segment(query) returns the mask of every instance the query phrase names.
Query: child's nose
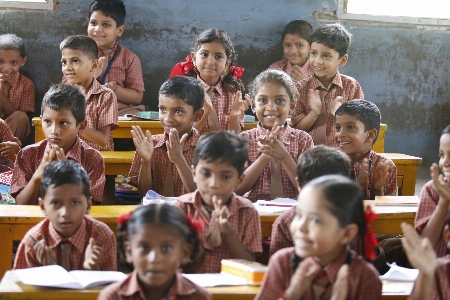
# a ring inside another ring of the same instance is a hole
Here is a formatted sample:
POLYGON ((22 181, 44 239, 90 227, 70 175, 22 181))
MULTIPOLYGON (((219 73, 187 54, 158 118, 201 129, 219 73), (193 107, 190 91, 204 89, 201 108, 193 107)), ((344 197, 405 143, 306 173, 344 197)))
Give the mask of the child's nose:
POLYGON ((210 181, 209 179, 209 184, 210 188, 217 188, 218 186, 218 178, 215 176, 211 176, 210 181))
POLYGON ((157 252, 156 250, 152 250, 148 253, 147 258, 147 260, 150 262, 152 262, 156 260, 158 255, 157 256, 157 252))

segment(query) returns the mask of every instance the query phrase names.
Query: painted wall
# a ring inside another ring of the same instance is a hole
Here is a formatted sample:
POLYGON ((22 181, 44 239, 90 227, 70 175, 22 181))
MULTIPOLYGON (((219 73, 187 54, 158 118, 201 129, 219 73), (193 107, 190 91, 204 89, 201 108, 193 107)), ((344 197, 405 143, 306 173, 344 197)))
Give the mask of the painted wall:
MULTIPOLYGON (((363 22, 344 22, 345 27, 354 35, 348 64, 340 71, 357 79, 362 86, 366 99, 376 102, 382 113, 382 121, 389 126, 386 136, 386 152, 398 152, 423 157, 426 165, 437 160, 439 133, 450 121, 450 97, 448 72, 450 67, 450 28, 445 28, 390 24, 371 24, 363 22)), ((337 8, 336 0, 263 0, 255 1, 229 0, 225 2, 213 1, 183 0, 150 1, 146 0, 124 0, 127 8, 126 30, 121 42, 135 52, 141 59, 146 90, 144 100, 150 109, 156 109, 158 88, 167 77, 175 63, 184 59, 195 36, 203 30, 212 27, 217 27, 227 31, 235 44, 240 64, 246 68, 244 77, 245 83, 274 61, 282 58, 282 51, 279 43, 283 26, 293 19, 304 19, 312 23, 313 27, 336 20, 334 12, 337 8)), ((39 112, 42 96, 51 84, 59 82, 61 78, 59 43, 70 34, 86 34, 88 8, 91 0, 61 0, 56 12, 0 11, 0 33, 13 32, 25 39, 29 59, 22 72, 32 78, 35 83, 37 92, 36 108, 39 112)))

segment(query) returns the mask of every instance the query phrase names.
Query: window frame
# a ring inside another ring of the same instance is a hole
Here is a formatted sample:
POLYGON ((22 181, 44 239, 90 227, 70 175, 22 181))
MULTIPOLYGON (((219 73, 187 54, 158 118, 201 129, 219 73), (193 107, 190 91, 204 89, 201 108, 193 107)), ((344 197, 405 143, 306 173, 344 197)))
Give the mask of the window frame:
POLYGON ((421 18, 416 17, 396 16, 383 16, 363 14, 352 14, 346 12, 346 4, 348 0, 338 0, 337 15, 339 20, 358 21, 377 22, 390 23, 413 24, 417 25, 434 26, 450 26, 450 19, 443 19, 421 18))
POLYGON ((57 0, 27 0, 29 1, 23 0, 0 0, 0 10, 36 10, 55 11, 57 6, 57 0))

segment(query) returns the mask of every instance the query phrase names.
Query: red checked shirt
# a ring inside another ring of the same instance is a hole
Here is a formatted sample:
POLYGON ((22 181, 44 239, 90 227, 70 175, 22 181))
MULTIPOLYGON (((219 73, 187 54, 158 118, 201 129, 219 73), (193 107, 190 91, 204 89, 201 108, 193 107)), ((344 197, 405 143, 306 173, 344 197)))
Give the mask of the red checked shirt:
MULTIPOLYGON (((361 257, 356 255, 353 251, 350 251, 352 258, 349 264, 349 287, 347 300, 364 300, 381 299, 382 285, 378 277, 379 275, 374 266, 361 257)), ((255 299, 258 300, 268 300, 279 299, 281 293, 289 287, 290 281, 294 273, 291 265, 291 261, 294 253, 294 247, 280 250, 272 256, 269 262, 268 269, 259 292, 255 299)), ((321 272, 317 275, 312 284, 326 288, 319 299, 330 299, 333 285, 336 281, 338 272, 340 268, 345 262, 349 252, 345 250, 341 256, 331 263, 323 268, 321 272)), ((313 288, 307 289, 302 298, 303 300, 316 299, 313 288)))
POLYGON ((3 119, 0 119, 0 142, 14 142, 18 144, 20 146, 22 145, 19 139, 14 136, 10 128, 7 124, 3 119))
MULTIPOLYGON (((197 78, 204 88, 205 92, 213 91, 215 95, 211 100, 218 117, 220 128, 220 130, 228 130, 228 126, 230 118, 230 112, 233 105, 235 99, 236 93, 231 92, 227 92, 224 88, 221 79, 216 86, 210 86, 197 75, 197 78)), ((207 122, 199 134, 202 134, 208 131, 208 125, 207 122)), ((244 126, 244 115, 239 118, 240 125, 242 129, 244 126)))
MULTIPOLYGON (((365 200, 375 200, 375 190, 373 186, 374 182, 373 178, 377 168, 380 163, 385 162, 389 165, 389 175, 385 183, 383 188, 385 196, 395 196, 397 193, 397 173, 396 166, 392 160, 374 152, 375 151, 371 150, 365 157, 369 160, 369 186, 366 191, 365 200)), ((357 178, 360 172, 362 164, 362 160, 360 161, 355 161, 351 160, 351 167, 357 178)))
MULTIPOLYGON (((143 92, 145 91, 141 65, 139 57, 120 43, 120 49, 107 75, 107 82, 115 81, 120 86, 127 88, 133 89, 139 92, 143 92)), ((117 42, 112 46, 111 51, 108 55, 108 61, 110 61, 116 52, 119 43, 117 42)), ((121 110, 133 105, 119 101, 118 102, 118 109, 121 110)), ((104 56, 103 50, 98 50, 98 58, 104 56)), ((97 80, 101 80, 103 73, 97 80)))
MULTIPOLYGON (((331 102, 338 96, 343 96, 342 103, 343 103, 356 99, 363 99, 364 97, 362 90, 358 82, 354 78, 341 74, 337 72, 330 85, 326 88, 314 75, 309 79, 302 81, 300 91, 300 97, 291 116, 291 122, 294 127, 311 111, 308 98, 307 97, 309 89, 326 91, 327 93, 324 97, 326 116, 326 146, 337 147, 337 144, 335 140, 335 116, 329 112, 331 107, 331 102)), ((313 124, 308 132, 314 140, 316 132, 316 124, 313 124)))
POLYGON ((16 110, 33 113, 35 110, 35 95, 34 84, 31 79, 17 72, 8 82, 11 86, 9 93, 9 100, 16 110))
MULTIPOLYGON (((291 127, 288 124, 285 129, 282 130, 282 140, 285 148, 296 162, 301 153, 314 146, 312 138, 305 132, 291 127)), ((254 202, 258 200, 270 200, 271 166, 270 161, 265 167, 248 195, 249 199, 254 202)), ((257 140, 266 138, 266 129, 261 126, 259 122, 257 128, 241 132, 240 135, 246 137, 250 141, 249 150, 249 158, 246 163, 245 168, 254 163, 261 154, 258 150, 257 140)), ((298 195, 297 187, 292 184, 283 166, 281 166, 282 174, 282 182, 285 197, 296 199, 298 195)))
POLYGON ((108 145, 103 147, 82 137, 81 138, 91 147, 100 151, 114 151, 114 146, 112 136, 112 131, 118 127, 118 119, 117 98, 113 91, 101 85, 95 78, 86 96, 86 115, 87 127, 97 130, 106 126, 111 126, 111 130, 108 145))
MULTIPOLYGON (((439 201, 439 196, 433 188, 433 181, 428 181, 423 187, 420 194, 420 200, 417 212, 415 219, 415 228, 419 235, 427 224, 436 208, 439 201)), ((444 226, 441 230, 441 233, 435 247, 437 257, 444 257, 447 253, 447 246, 443 236, 444 226)), ((450 183, 448 180, 447 183, 450 187, 450 183)), ((446 220, 444 224, 447 224, 447 220, 446 220)))
POLYGON ((14 269, 20 269, 41 266, 36 257, 33 239, 37 241, 44 240, 46 244, 57 256, 57 264, 62 266, 62 260, 63 252, 61 248, 61 243, 70 242, 72 245, 70 255, 70 262, 71 270, 84 270, 83 266, 86 249, 89 243, 89 238, 94 238, 97 245, 101 246, 104 251, 101 256, 98 264, 101 271, 117 271, 116 243, 115 234, 107 225, 88 216, 84 216, 82 224, 78 230, 69 238, 62 238, 55 230, 49 219, 47 218, 36 225, 28 231, 22 240, 17 251, 14 263, 14 269))
MULTIPOLYGON (((166 177, 167 169, 170 160, 167 154, 167 150, 165 144, 169 137, 165 134, 159 134, 157 135, 152 135, 152 140, 154 144, 154 151, 151 160, 151 167, 153 183, 153 190, 162 195, 164 191, 164 181, 166 177)), ((191 136, 187 140, 183 148, 183 156, 190 167, 193 163, 195 147, 200 136, 197 130, 193 128, 191 136)), ((138 152, 136 151, 128 177, 128 183, 137 187, 141 165, 141 158, 138 152)), ((171 168, 174 184, 174 195, 179 196, 188 193, 183 183, 175 165, 171 163, 171 168)))
MULTIPOLYGON (((219 273, 221 266, 221 260, 232 258, 231 252, 223 236, 221 245, 212 249, 206 241, 209 234, 210 216, 207 216, 202 208, 202 201, 200 193, 197 189, 194 193, 190 193, 182 196, 174 203, 174 206, 179 208, 188 216, 193 217, 194 221, 201 219, 206 223, 199 232, 199 236, 207 250, 204 257, 183 268, 183 273, 219 273)), ((260 221, 258 213, 250 201, 233 193, 232 197, 227 206, 228 210, 228 220, 232 229, 239 238, 243 246, 252 254, 256 255, 262 252, 261 234, 260 221)))
POLYGON ((293 247, 293 243, 292 236, 290 230, 290 225, 295 216, 296 205, 287 211, 282 213, 275 221, 272 226, 271 240, 269 256, 271 256, 279 250, 284 248, 293 247))
MULTIPOLYGON (((98 300, 145 300, 147 299, 144 291, 139 283, 137 270, 136 270, 131 273, 129 277, 123 281, 114 283, 108 286, 101 291, 97 299, 98 300)), ((175 278, 169 289, 168 293, 163 300, 207 300, 212 299, 210 294, 204 289, 184 277, 178 272, 174 274, 175 278)))
MULTIPOLYGON (((268 69, 273 69, 280 70, 285 72, 289 75, 291 76, 292 72, 293 65, 286 59, 278 61, 270 65, 268 69)), ((303 80, 311 78, 314 74, 314 73, 310 65, 309 58, 308 58, 301 68, 302 71, 304 76, 303 80)), ((301 80, 296 83, 300 84, 301 80)))
MULTIPOLYGON (((72 159, 81 164, 86 171, 90 179, 90 192, 94 201, 101 202, 105 183, 104 170, 104 162, 102 157, 98 151, 90 147, 85 143, 81 139, 77 138, 74 144, 66 154, 66 159, 72 159)), ((34 144, 30 145, 22 149, 18 154, 15 162, 12 179, 10 193, 15 198, 26 186, 39 166, 47 145, 47 139, 34 144)), ((38 199, 36 199, 36 204, 38 203, 38 199)))

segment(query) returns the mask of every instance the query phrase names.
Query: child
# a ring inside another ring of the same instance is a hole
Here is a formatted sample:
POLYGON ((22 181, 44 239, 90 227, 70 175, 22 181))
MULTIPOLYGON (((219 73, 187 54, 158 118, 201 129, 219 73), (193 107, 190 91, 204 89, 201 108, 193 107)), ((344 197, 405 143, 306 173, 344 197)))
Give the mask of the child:
POLYGON ((212 299, 207 291, 182 276, 179 267, 195 257, 201 246, 197 231, 199 224, 193 223, 180 211, 172 206, 161 204, 154 204, 137 208, 132 214, 128 221, 128 239, 125 243, 127 261, 133 264, 135 269, 128 278, 123 281, 112 284, 102 290, 98 298, 99 300, 120 299, 145 299, 154 300, 167 299, 173 300, 178 299, 195 300, 212 299))
MULTIPOLYGON (((305 184, 314 179, 321 176, 331 174, 339 174, 348 177, 350 176, 350 161, 347 155, 337 149, 322 145, 318 145, 303 152, 299 157, 296 169, 298 187, 299 193, 305 184)), ((290 225, 295 216, 296 207, 292 207, 291 209, 283 213, 273 222, 270 247, 270 256, 280 249, 294 246, 290 230, 290 225)))
POLYGON ((335 111, 341 104, 354 99, 363 99, 363 92, 358 82, 354 79, 348 76, 339 74, 338 68, 344 66, 348 60, 348 50, 351 40, 351 34, 345 30, 344 26, 337 24, 329 24, 318 27, 314 32, 311 38, 311 47, 309 61, 314 72, 314 76, 303 82, 300 91, 300 100, 295 109, 292 119, 292 124, 295 128, 307 131, 312 136, 315 145, 320 144, 326 144, 327 146, 338 147, 334 138, 335 133, 334 118, 335 111))
POLYGON ((84 167, 90 178, 90 194, 95 202, 101 202, 104 186, 104 163, 100 153, 83 142, 78 136, 86 127, 85 114, 85 99, 83 93, 77 86, 59 84, 51 87, 44 96, 41 106, 41 115, 42 129, 46 139, 42 141, 24 148, 18 153, 15 163, 10 194, 16 198, 17 204, 37 204, 40 183, 44 167, 53 160, 62 160, 71 159, 76 161, 84 167))
POLYGON ((90 5, 89 14, 89 22, 87 32, 90 37, 96 41, 98 48, 99 72, 95 74, 98 81, 103 84, 114 92, 117 98, 117 107, 119 116, 126 114, 137 114, 137 112, 145 110, 144 105, 139 105, 143 100, 144 86, 141 64, 138 56, 118 42, 118 37, 121 37, 125 30, 124 21, 126 13, 124 3, 120 0, 113 0, 111 1, 95 1, 90 5))
POLYGON ((44 169, 40 186, 43 198, 40 198, 40 206, 46 218, 28 231, 20 243, 13 268, 18 269, 42 266, 56 263, 62 266, 67 270, 108 270, 113 271, 117 270, 116 258, 115 235, 107 225, 88 216, 92 204, 90 195, 89 178, 82 166, 73 160, 50 162, 44 169))
POLYGON ((81 134, 81 138, 90 146, 100 151, 113 151, 112 130, 118 127, 117 103, 116 96, 111 90, 100 85, 98 81, 93 78, 94 70, 98 67, 97 50, 97 46, 94 40, 87 36, 75 35, 67 38, 60 44, 62 68, 63 74, 68 83, 79 85, 84 93, 86 98, 86 116, 87 126, 81 134))
POLYGON ((250 201, 233 193, 243 179, 244 165, 248 155, 248 147, 246 141, 230 132, 220 131, 207 134, 201 137, 196 147, 192 171, 197 187, 196 192, 181 196, 174 204, 186 214, 197 220, 202 220, 208 225, 200 230, 200 235, 203 245, 196 261, 182 268, 185 273, 220 273, 221 260, 229 258, 240 258, 254 261, 256 255, 262 252, 260 223, 258 213, 250 201))
POLYGON ((25 141, 31 131, 29 118, 35 111, 35 92, 33 82, 25 76, 19 73, 20 68, 25 65, 27 58, 23 40, 19 37, 13 34, 2 34, 0 37, 0 118, 5 120, 13 133, 21 142, 25 141))
POLYGON ((392 196, 397 194, 397 172, 396 167, 392 160, 384 157, 371 150, 372 145, 376 141, 380 127, 381 115, 377 106, 371 102, 364 100, 353 100, 342 104, 336 111, 335 126, 335 139, 339 149, 348 155, 351 159, 351 164, 352 170, 351 177, 355 179, 365 191, 365 199, 370 200, 374 200, 376 196, 392 196))
POLYGON ((145 136, 139 126, 133 126, 132 133, 136 151, 128 177, 129 184, 137 186, 141 197, 145 195, 147 191, 151 189, 164 196, 178 196, 195 190, 196 188, 190 167, 194 157, 194 150, 200 136, 198 132, 193 126, 194 122, 200 120, 203 114, 203 104, 204 94, 202 86, 195 78, 176 76, 163 83, 159 91, 159 118, 165 133, 152 136, 148 129, 145 136))
POLYGON ((308 59, 310 48, 311 38, 313 31, 312 26, 307 21, 299 20, 295 20, 286 25, 282 34, 282 43, 284 55, 286 59, 270 64, 269 69, 277 69, 285 72, 290 75, 295 83, 300 84, 300 81, 311 78, 314 74, 308 59))
POLYGON ((290 77, 284 72, 276 70, 266 70, 257 76, 250 88, 251 92, 252 106, 259 121, 258 128, 242 132, 241 135, 250 141, 249 157, 246 164, 248 167, 245 171, 245 177, 241 186, 237 189, 236 193, 242 195, 250 191, 247 197, 254 202, 260 199, 273 199, 280 197, 296 198, 298 194, 296 181, 295 162, 301 153, 313 146, 312 138, 306 132, 292 128, 287 124, 286 120, 297 99, 298 93, 294 83, 290 77))
MULTIPOLYGON (((330 299, 332 292, 332 286, 338 276, 338 270, 347 264, 346 279, 347 296, 343 299, 381 299, 381 282, 378 278, 379 274, 372 265, 349 249, 349 244, 359 235, 361 239, 372 231, 366 231, 366 225, 362 193, 359 187, 349 179, 339 175, 327 175, 312 180, 301 190, 294 220, 291 224, 291 232, 295 247, 281 249, 270 258, 268 270, 256 299, 330 299)), ((368 249, 373 245, 364 245, 368 249)))
POLYGON ((236 66, 237 55, 230 38, 225 31, 217 29, 208 29, 200 34, 195 41, 191 55, 186 57, 186 62, 178 63, 171 72, 170 77, 179 75, 184 76, 190 76, 198 79, 202 84, 206 93, 205 98, 205 112, 201 120, 196 123, 195 127, 201 134, 208 131, 227 130, 232 130, 239 133, 244 125, 244 113, 248 108, 247 99, 241 100, 244 87, 240 79, 245 69, 236 66))
POLYGON ((443 237, 443 231, 447 216, 447 210, 450 203, 450 197, 445 197, 439 190, 449 184, 450 174, 450 125, 443 130, 440 140, 439 153, 439 167, 435 163, 430 167, 432 180, 428 182, 424 185, 420 194, 420 200, 415 220, 415 228, 422 237, 427 237, 431 242, 436 251, 437 257, 444 257, 447 253, 447 247, 443 237), (439 168, 442 170, 443 175, 439 176, 439 168))

